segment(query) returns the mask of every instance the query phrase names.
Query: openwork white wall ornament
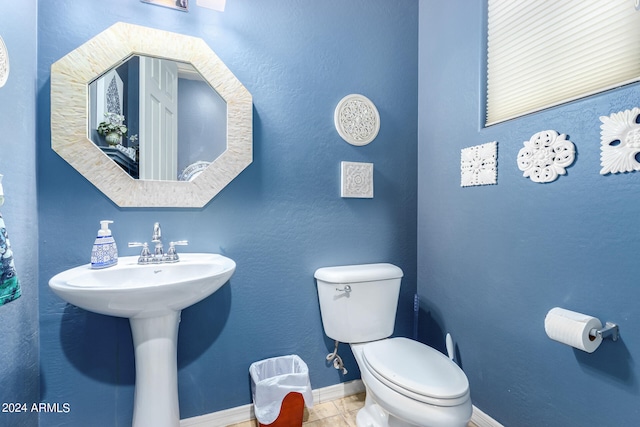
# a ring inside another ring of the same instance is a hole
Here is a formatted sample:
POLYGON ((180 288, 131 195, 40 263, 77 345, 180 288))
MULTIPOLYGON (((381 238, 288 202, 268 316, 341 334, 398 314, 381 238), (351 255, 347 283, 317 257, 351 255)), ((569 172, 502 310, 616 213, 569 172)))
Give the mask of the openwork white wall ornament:
POLYGON ((523 172, 523 177, 528 177, 533 181, 539 183, 547 183, 556 180, 558 176, 566 174, 565 168, 569 167, 575 160, 575 146, 571 141, 567 140, 565 134, 559 134, 553 130, 539 132, 532 136, 530 140, 524 142, 524 147, 519 151, 517 160, 519 169, 523 172))
POLYGON ((8 78, 9 72, 9 61, 8 52, 3 40, 0 36, 0 87, 4 86, 8 78))
POLYGON ((610 173, 630 172, 640 170, 640 125, 638 122, 640 114, 640 108, 634 108, 631 110, 627 110, 606 116, 601 116, 601 164, 602 168, 600 174, 604 175, 610 173))
POLYGON ((373 141, 377 135, 380 127, 380 119, 378 111, 374 104, 365 96, 357 94, 351 94, 343 98, 338 104, 334 113, 334 120, 335 126, 340 136, 348 143, 357 146, 361 146, 366 145, 373 141))
POLYGON ((495 141, 476 146, 465 148, 461 150, 461 187, 496 184, 497 180, 497 142, 495 141))
POLYGON ((373 198, 373 163, 347 162, 343 161, 341 164, 341 197, 346 198, 373 198))

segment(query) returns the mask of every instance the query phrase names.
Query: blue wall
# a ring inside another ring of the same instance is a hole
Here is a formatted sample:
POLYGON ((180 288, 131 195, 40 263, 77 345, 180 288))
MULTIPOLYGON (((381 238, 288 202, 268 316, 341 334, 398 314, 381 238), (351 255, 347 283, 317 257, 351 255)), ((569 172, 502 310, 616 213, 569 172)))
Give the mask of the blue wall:
MULTIPOLYGON (((22 2, 0 8, 0 30, 11 55, 11 76, 0 92, 1 166, 7 200, 1 210, 8 224, 24 295, 0 310, 1 401, 70 403, 70 414, 40 414, 40 425, 123 425, 130 423, 134 375, 133 351, 128 321, 92 314, 64 303, 47 289, 48 277, 87 260, 99 219, 112 218, 121 255, 128 255, 127 240, 148 240, 152 222, 161 221, 168 239, 188 238, 191 251, 222 252, 239 262, 236 275, 219 292, 183 313, 179 347, 179 373, 182 418, 249 403, 248 364, 266 357, 297 352, 309 365, 314 389, 357 377, 354 360, 347 356, 349 375, 344 379, 323 361, 331 345, 322 332, 312 272, 321 265, 391 260, 405 270, 396 334, 409 335, 411 330, 411 298, 417 287, 421 296, 420 339, 442 349, 444 332, 453 333, 459 359, 470 380, 474 404, 505 425, 604 426, 635 425, 640 416, 637 405, 639 388, 633 353, 639 352, 636 268, 640 247, 636 234, 640 205, 636 201, 640 174, 599 175, 599 116, 638 106, 639 85, 633 85, 485 129, 482 128, 484 11, 480 4, 461 1, 421 0, 419 18, 417 2, 406 0, 389 6, 385 0, 312 2, 230 0, 223 14, 195 7, 187 14, 136 2, 91 0, 79 2, 22 2), (49 65, 100 31, 120 20, 203 37, 254 95, 255 162, 203 209, 119 209, 50 150, 49 113, 49 65), (555 183, 540 185, 523 178, 515 163, 517 152, 534 133, 548 128, 567 134, 577 147, 577 162, 555 183), (542 325, 547 310, 558 305, 620 323, 622 338, 617 343, 607 342, 590 355, 547 339, 542 325), (363 93, 377 104, 383 121, 380 135, 370 146, 355 148, 343 142, 332 127, 332 110, 344 94, 363 93), (499 143, 498 186, 460 188, 460 149, 495 140, 499 143), (339 161, 375 162, 376 197, 371 201, 338 198, 339 161)), ((0 425, 37 426, 37 413, 0 416, 0 425)))
MULTIPOLYGON (((3 2, 0 6, 0 34, 8 50, 10 71, 7 82, 0 90, 0 174, 5 175, 2 182, 5 194, 5 203, 0 209, 6 223, 14 255, 15 265, 21 285, 22 296, 9 304, 0 307, 0 403, 25 403, 30 411, 31 402, 39 402, 38 327, 38 285, 37 280, 38 258, 37 202, 36 195, 36 86, 36 0, 20 2, 3 2)), ((0 412, 0 425, 9 425, 18 427, 38 425, 38 413, 21 413, 0 412)))
POLYGON ((638 232, 640 173, 600 176, 600 116, 639 106, 640 87, 636 84, 487 128, 482 129, 484 16, 483 2, 420 0, 419 72, 418 289, 421 299, 421 338, 442 347, 443 333, 449 331, 454 336, 463 368, 469 377, 474 404, 506 426, 636 426, 640 418, 637 355, 640 351, 640 310, 636 307, 640 297, 637 269, 640 241, 638 232), (578 150, 575 164, 554 183, 539 185, 523 177, 516 164, 517 153, 534 133, 548 129, 567 134, 578 150), (619 342, 606 341, 591 355, 550 340, 544 332, 544 315, 556 305, 619 323, 622 337, 619 342), (460 149, 498 140, 498 185, 460 188, 460 149))
POLYGON ((154 220, 161 222, 166 239, 189 239, 189 251, 221 252, 237 261, 237 270, 231 281, 212 296, 183 312, 179 340, 179 383, 181 418, 185 418, 250 403, 248 366, 256 360, 295 352, 309 364, 312 387, 320 388, 360 376, 347 347, 343 348, 350 374, 343 378, 324 361, 332 344, 323 334, 313 273, 316 268, 329 265, 386 261, 395 263, 405 270, 396 334, 410 335, 416 266, 418 51, 418 2, 411 0, 390 3, 386 0, 315 1, 229 0, 224 14, 194 6, 188 14, 133 1, 89 1, 38 2, 38 191, 40 238, 40 315, 41 399, 46 402, 68 402, 72 410, 67 414, 41 414, 40 426, 67 425, 128 425, 132 414, 134 366, 131 336, 127 320, 93 314, 68 305, 50 292, 46 281, 57 272, 88 261, 99 219, 110 218, 121 256, 136 254, 126 246, 128 241, 149 241, 154 220), (50 67, 53 62, 119 20, 202 37, 254 96, 254 162, 203 209, 119 209, 50 149, 50 67), (377 139, 366 147, 353 147, 342 141, 333 126, 333 112, 340 98, 351 93, 362 93, 376 103, 383 123, 377 139), (375 163, 375 198, 367 200, 339 198, 340 161, 359 161, 375 163))

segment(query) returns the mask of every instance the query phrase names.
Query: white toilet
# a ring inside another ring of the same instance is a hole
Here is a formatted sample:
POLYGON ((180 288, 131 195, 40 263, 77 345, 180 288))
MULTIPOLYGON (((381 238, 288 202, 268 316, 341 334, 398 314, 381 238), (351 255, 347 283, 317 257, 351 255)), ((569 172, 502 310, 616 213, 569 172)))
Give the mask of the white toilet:
POLYGON ((334 340, 349 343, 359 367, 366 390, 365 406, 357 413, 357 427, 406 427, 410 426, 431 427, 465 427, 471 418, 472 410, 468 381, 463 371, 452 361, 439 351, 416 341, 405 338, 388 338, 393 333, 401 280, 403 273, 401 269, 391 264, 384 263, 320 268, 315 272, 323 324, 326 335, 334 340))

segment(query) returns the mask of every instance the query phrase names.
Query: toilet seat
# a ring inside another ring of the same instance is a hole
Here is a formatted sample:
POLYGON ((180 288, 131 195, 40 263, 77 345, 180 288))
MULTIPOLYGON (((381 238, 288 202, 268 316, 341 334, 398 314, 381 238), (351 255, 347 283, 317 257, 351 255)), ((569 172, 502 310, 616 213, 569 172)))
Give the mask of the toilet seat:
POLYGON ((421 343, 405 338, 391 338, 365 344, 362 349, 363 361, 373 376, 388 387, 405 396, 427 404, 442 406, 456 406, 465 403, 469 398, 469 383, 463 371, 447 357, 438 351, 421 343))

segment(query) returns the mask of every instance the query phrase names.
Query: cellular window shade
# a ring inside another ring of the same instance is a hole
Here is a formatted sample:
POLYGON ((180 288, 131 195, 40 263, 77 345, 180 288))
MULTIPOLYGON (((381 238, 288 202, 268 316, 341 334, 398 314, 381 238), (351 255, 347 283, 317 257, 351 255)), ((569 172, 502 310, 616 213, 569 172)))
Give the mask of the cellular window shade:
POLYGON ((633 0, 488 0, 487 71, 486 125, 493 124, 626 84, 640 80, 640 12, 636 11, 633 0))

